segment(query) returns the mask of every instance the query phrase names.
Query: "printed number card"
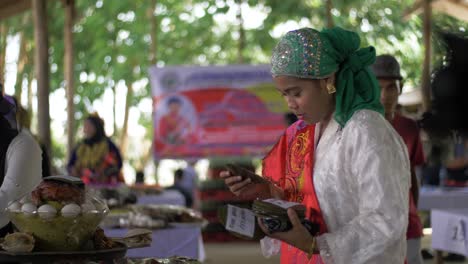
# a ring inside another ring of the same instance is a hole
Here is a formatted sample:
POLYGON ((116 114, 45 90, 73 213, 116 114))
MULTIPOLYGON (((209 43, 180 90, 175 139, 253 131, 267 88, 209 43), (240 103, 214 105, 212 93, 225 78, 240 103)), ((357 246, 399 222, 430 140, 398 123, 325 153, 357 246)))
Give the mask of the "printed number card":
POLYGON ((453 250, 461 254, 468 254, 468 249, 467 244, 468 240, 466 236, 466 224, 463 218, 457 217, 452 218, 448 219, 446 229, 445 244, 449 246, 453 250))
POLYGON ((468 214, 468 210, 431 210, 432 240, 432 247, 435 249, 443 250, 448 252, 462 254, 468 257, 468 240, 467 233, 468 214))
POLYGON ((251 210, 230 205, 228 205, 226 225, 226 229, 232 232, 234 232, 248 237, 253 238, 255 229, 255 215, 251 210))

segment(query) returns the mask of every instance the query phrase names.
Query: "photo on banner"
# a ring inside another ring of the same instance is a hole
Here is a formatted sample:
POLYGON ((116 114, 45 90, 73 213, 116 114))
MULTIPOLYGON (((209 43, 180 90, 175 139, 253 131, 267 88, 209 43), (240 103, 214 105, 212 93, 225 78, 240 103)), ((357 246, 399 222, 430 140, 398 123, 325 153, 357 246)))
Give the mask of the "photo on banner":
POLYGON ((287 111, 287 107, 283 99, 275 89, 269 65, 234 65, 232 66, 211 66, 207 67, 193 66, 152 67, 149 71, 153 99, 154 157, 159 159, 166 158, 180 158, 218 156, 236 156, 240 155, 263 156, 279 138, 286 128, 284 115, 287 111))

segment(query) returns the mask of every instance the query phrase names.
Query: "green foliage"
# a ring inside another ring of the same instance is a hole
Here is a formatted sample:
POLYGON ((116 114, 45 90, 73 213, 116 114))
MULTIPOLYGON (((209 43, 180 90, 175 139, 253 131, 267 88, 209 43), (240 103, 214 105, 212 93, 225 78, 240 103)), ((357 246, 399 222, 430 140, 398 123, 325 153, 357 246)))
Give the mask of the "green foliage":
MULTIPOLYGON (((326 1, 314 0, 293 1, 275 0, 159 0, 155 1, 143 0, 125 1, 91 0, 89 1, 76 1, 76 19, 74 29, 74 49, 75 99, 76 121, 78 125, 88 111, 88 105, 101 98, 107 89, 112 89, 119 81, 132 82, 140 82, 147 78, 147 73, 150 66, 151 40, 151 32, 156 35, 156 56, 158 65, 188 65, 233 64, 238 62, 239 30, 239 22, 235 17, 240 5, 261 11, 265 16, 262 23, 256 28, 245 27, 245 47, 242 54, 245 63, 268 63, 271 52, 276 43, 279 29, 292 22, 299 25, 306 25, 319 29, 324 28, 326 21, 326 1), (151 25, 151 16, 156 17, 156 25, 151 25), (233 17, 227 21, 220 19, 228 15, 233 17)), ((332 0, 332 12, 335 25, 357 31, 362 38, 362 46, 371 45, 375 46, 378 54, 389 53, 395 55, 401 62, 404 76, 409 86, 418 87, 420 83, 423 52, 422 15, 414 15, 407 21, 403 19, 404 12, 414 4, 414 0, 332 0)), ((62 1, 48 1, 48 23, 50 39, 51 92, 64 87, 63 59, 64 49, 63 41, 65 14, 62 1)), ((468 28, 468 24, 438 13, 433 16, 434 31, 443 30, 464 33, 468 28)), ((29 52, 34 47, 33 23, 22 24, 22 15, 7 20, 10 35, 22 31, 28 39, 29 52)), ((145 80, 143 89, 136 89, 131 101, 131 107, 137 107, 142 98, 151 98, 149 83, 145 80)), ((438 65, 443 61, 445 52, 444 47, 434 35, 434 65, 438 65)), ((151 113, 141 113, 140 124, 148 129, 147 137, 151 138, 152 132, 151 113)), ((32 57, 24 70, 25 76, 29 76, 33 70, 32 57)), ((244 12, 245 23, 253 19, 244 12)), ((54 149, 54 154, 61 153, 59 149, 54 149)), ((24 13, 30 16, 31 12, 24 13)))

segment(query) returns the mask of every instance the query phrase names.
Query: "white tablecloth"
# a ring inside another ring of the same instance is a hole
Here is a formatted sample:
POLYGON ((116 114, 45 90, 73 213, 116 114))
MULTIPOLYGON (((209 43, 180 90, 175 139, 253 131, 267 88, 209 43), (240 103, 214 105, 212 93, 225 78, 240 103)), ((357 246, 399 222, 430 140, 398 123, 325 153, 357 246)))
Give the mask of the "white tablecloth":
POLYGON ((166 204, 171 205, 176 205, 185 206, 185 199, 183 195, 179 192, 175 190, 165 190, 161 193, 156 195, 143 195, 138 197, 137 203, 140 204, 153 204, 162 205, 166 204))
POLYGON ((468 188, 461 188, 427 187, 423 186, 420 190, 420 194, 419 198, 418 207, 419 210, 444 209, 459 209, 468 208, 468 188))
MULTIPOLYGON (((205 252, 201 234, 201 228, 197 226, 177 226, 179 227, 164 229, 154 230, 152 236, 152 243, 150 247, 131 249, 127 251, 127 257, 143 258, 150 257, 165 258, 175 256, 182 256, 194 258, 203 261, 205 258, 205 252)), ((104 229, 106 236, 111 237, 123 237, 127 233, 128 229, 104 229)))

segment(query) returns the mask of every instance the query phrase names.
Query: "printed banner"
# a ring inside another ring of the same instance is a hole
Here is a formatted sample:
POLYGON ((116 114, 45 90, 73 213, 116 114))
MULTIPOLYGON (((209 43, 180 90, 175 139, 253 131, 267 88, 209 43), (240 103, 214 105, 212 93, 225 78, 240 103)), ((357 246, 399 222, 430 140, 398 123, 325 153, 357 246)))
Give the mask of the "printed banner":
POLYGON ((247 65, 199 67, 191 66, 169 67, 160 68, 154 66, 149 71, 154 104, 154 158, 183 158, 217 156, 252 155, 264 155, 277 140, 286 128, 284 115, 287 111, 286 104, 274 86, 268 65, 253 66, 247 65))

